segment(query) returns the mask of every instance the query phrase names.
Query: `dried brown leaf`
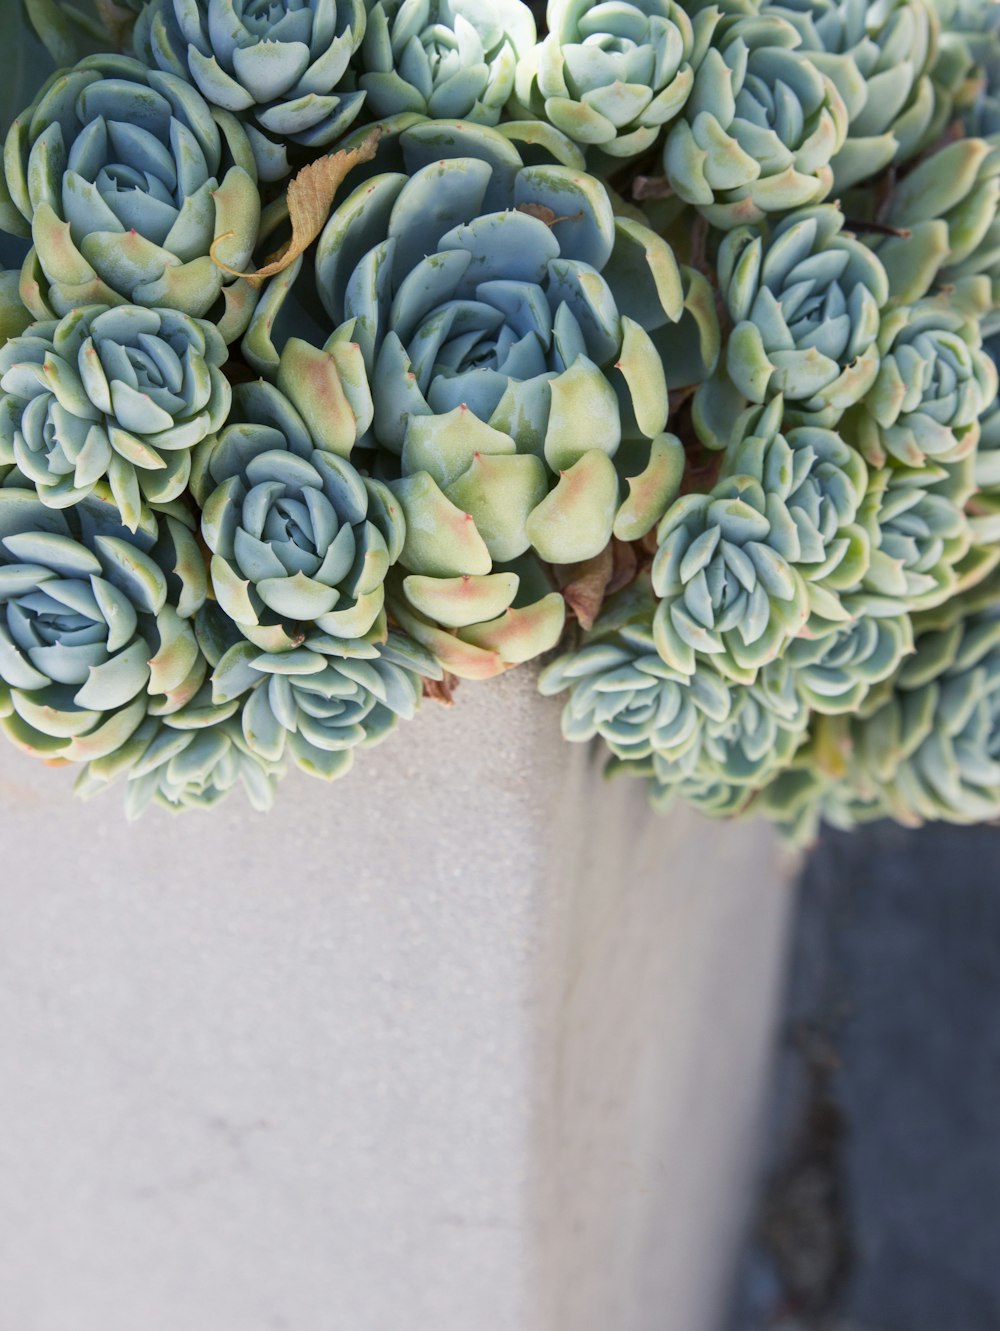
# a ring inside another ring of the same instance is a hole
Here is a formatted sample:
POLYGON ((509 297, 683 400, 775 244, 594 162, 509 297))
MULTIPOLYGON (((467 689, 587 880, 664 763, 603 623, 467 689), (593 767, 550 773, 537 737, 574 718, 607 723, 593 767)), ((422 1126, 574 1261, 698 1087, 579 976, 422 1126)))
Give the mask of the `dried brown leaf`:
POLYGON ((423 696, 446 706, 452 706, 454 701, 454 693, 461 681, 455 675, 445 672, 440 681, 425 679, 423 683, 423 696))
POLYGON ((292 229, 291 239, 271 262, 253 273, 242 273, 232 268, 216 257, 215 247, 234 233, 229 232, 217 237, 210 250, 210 256, 218 267, 234 277, 248 279, 257 285, 281 272, 299 257, 317 237, 328 219, 337 190, 350 171, 358 164, 373 159, 382 132, 375 127, 356 149, 344 150, 323 157, 301 169, 290 182, 287 191, 289 217, 292 229))
POLYGON ((674 192, 665 176, 657 176, 653 177, 637 174, 632 183, 631 195, 636 201, 664 199, 672 197, 674 192))
POLYGON ((605 591, 605 597, 610 596, 632 582, 638 573, 639 560, 634 544, 613 539, 611 544, 613 564, 612 572, 605 591))
POLYGON ((582 627, 589 631, 593 626, 605 598, 606 592, 614 571, 614 556, 611 542, 599 554, 591 559, 569 566, 570 581, 563 587, 563 596, 582 627))

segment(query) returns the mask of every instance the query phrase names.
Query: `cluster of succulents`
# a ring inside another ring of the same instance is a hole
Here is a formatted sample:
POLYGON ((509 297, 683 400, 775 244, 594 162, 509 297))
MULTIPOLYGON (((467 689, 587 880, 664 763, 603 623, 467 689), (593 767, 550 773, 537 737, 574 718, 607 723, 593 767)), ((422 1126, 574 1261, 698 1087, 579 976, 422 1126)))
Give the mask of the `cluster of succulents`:
POLYGON ((1000 816, 1000 20, 993 0, 548 0, 99 0, 90 5, 17 1, 18 75, 0 101, 5 137, 0 193, 0 729, 27 754, 76 768, 81 795, 122 789, 127 810, 209 808, 238 786, 263 810, 290 765, 329 781, 433 698, 536 662, 543 694, 562 697, 565 738, 605 746, 609 769, 645 780, 657 807, 682 798, 714 816, 762 813, 796 836, 873 817, 973 821, 1000 816))

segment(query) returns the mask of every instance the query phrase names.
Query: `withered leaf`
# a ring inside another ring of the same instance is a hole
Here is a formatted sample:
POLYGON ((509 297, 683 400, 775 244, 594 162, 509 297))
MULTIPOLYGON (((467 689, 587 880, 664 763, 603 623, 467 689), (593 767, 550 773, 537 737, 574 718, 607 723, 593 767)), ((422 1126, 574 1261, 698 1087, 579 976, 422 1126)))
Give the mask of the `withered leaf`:
POLYGON ((570 580, 563 588, 563 596, 582 627, 587 631, 592 628, 603 603, 608 585, 614 572, 614 557, 611 542, 599 554, 591 559, 572 565, 568 569, 570 580))
POLYGON ((423 696, 446 706, 452 706, 454 701, 454 693, 461 681, 455 675, 445 672, 440 681, 425 679, 423 683, 423 696))
POLYGON ((673 191, 665 176, 652 177, 643 175, 637 175, 632 182, 632 196, 636 201, 663 199, 673 197, 673 191))
POLYGON ((210 250, 210 256, 217 266, 234 277, 247 279, 257 285, 281 272, 299 257, 317 237, 328 219, 337 190, 350 171, 358 164, 372 159, 375 155, 382 130, 374 128, 356 149, 344 150, 325 156, 301 169, 290 182, 286 193, 292 236, 273 260, 254 272, 242 273, 232 268, 215 256, 216 246, 234 233, 229 232, 217 237, 210 250))
POLYGON ((609 596, 631 583, 637 575, 639 563, 637 552, 633 544, 613 538, 611 545, 613 562, 612 573, 605 590, 605 597, 609 596))

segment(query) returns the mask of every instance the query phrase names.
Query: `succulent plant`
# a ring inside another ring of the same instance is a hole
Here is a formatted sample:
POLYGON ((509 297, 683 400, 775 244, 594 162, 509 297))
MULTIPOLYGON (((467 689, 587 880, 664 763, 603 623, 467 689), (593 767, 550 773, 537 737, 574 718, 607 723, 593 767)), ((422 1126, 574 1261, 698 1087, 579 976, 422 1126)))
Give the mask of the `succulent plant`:
MULTIPOLYGON (((879 368, 878 336, 882 309, 890 296, 886 274, 877 257, 861 241, 843 233, 844 217, 832 204, 791 214, 767 236, 749 226, 729 233, 719 251, 719 283, 733 326, 725 350, 725 369, 730 381, 745 398, 760 403, 779 393, 784 395, 786 411, 793 421, 828 427, 836 424, 845 409, 860 400, 873 385, 879 368)), ((702 390, 702 397, 712 396, 711 384, 702 390)))
POLYGON ((664 663, 657 650, 652 630, 652 616, 656 605, 647 578, 628 592, 624 616, 607 610, 583 644, 547 665, 539 676, 539 691, 547 697, 569 690, 562 718, 562 736, 573 742, 586 742, 600 735, 613 755, 626 762, 636 762, 655 755, 668 762, 683 762, 688 754, 697 753, 707 717, 719 725, 728 718, 732 705, 732 686, 708 664, 690 676, 664 663))
POLYGON ((22 272, 21 297, 37 319, 57 318, 89 304, 132 304, 173 309, 194 317, 209 316, 229 342, 243 330, 255 297, 253 287, 226 274, 209 252, 237 271, 246 267, 257 238, 260 203, 250 142, 233 116, 211 109, 195 88, 174 75, 148 70, 134 59, 109 55, 85 59, 72 69, 55 74, 7 133, 4 162, 8 200, 0 185, 0 226, 34 241, 22 272))
POLYGON ((406 531, 399 505, 383 483, 361 475, 343 455, 318 447, 307 422, 277 387, 261 382, 236 387, 230 425, 204 444, 195 483, 203 503, 202 534, 212 553, 210 576, 216 599, 244 636, 265 652, 291 652, 311 635, 327 635, 334 640, 364 637, 383 613, 385 574, 401 553, 406 531))
POLYGON ((166 503, 181 494, 189 481, 192 448, 222 425, 230 407, 230 386, 221 371, 227 356, 226 345, 215 327, 175 311, 126 306, 85 306, 60 320, 34 324, 0 349, 0 462, 14 463, 47 505, 67 508, 91 492, 99 481, 107 479, 124 524, 134 532, 140 524, 143 502, 166 503))
MULTIPOLYGON (((573 564, 600 554, 614 534, 631 541, 651 529, 677 491, 684 462, 680 441, 665 432, 669 388, 705 377, 717 354, 718 328, 709 286, 701 275, 680 269, 668 244, 647 228, 615 215, 605 188, 578 168, 549 160, 525 166, 515 139, 466 121, 414 123, 397 136, 404 171, 382 173, 362 184, 335 209, 319 242, 315 263, 316 290, 334 327, 333 345, 348 338, 360 346, 372 391, 373 423, 359 445, 375 451, 407 521, 392 609, 404 630, 435 652, 458 675, 487 676, 553 647, 564 625, 564 602, 542 564, 573 564)), ((290 286, 281 276, 265 294, 244 345, 265 370, 278 359, 264 333, 279 326, 280 301, 290 286)), ((543 146, 557 144, 576 163, 574 146, 550 129, 543 146)))
POLYGON ((367 30, 355 62, 358 72, 358 85, 367 96, 367 111, 382 117, 410 111, 437 118, 458 118, 495 126, 514 89, 515 67, 530 56, 535 44, 535 24, 530 8, 519 0, 369 0, 367 30))
POLYGON ((793 564, 801 550, 797 527, 784 504, 773 505, 759 482, 748 476, 736 476, 718 484, 710 494, 687 494, 672 505, 657 530, 658 549, 652 568, 653 587, 660 600, 652 623, 657 649, 665 663, 689 677, 695 673, 699 659, 708 657, 723 675, 739 683, 752 683, 761 667, 777 659, 792 639, 801 632, 809 616, 809 598, 804 580, 793 564))
POLYGON ((666 808, 678 796, 709 814, 728 817, 741 811, 753 797, 758 787, 791 762, 806 737, 809 710, 795 688, 794 674, 784 659, 763 667, 752 684, 732 685, 728 715, 720 721, 706 719, 700 732, 696 759, 675 763, 654 755, 630 769, 616 759, 611 770, 631 770, 650 779, 650 794, 655 807, 666 808))
MULTIPOLYGON (((127 818, 134 820, 153 804, 173 812, 212 809, 235 789, 242 788, 252 807, 259 812, 266 812, 272 806, 278 782, 284 773, 282 767, 270 763, 248 745, 236 720, 228 720, 206 728, 184 731, 160 725, 142 754, 128 774, 125 789, 125 809, 127 818)), ((77 793, 85 798, 94 791, 78 782, 77 793)))
POLYGON ((124 776, 124 808, 130 822, 154 805, 176 812, 213 808, 236 788, 242 787, 252 807, 262 813, 271 807, 278 781, 284 774, 284 766, 268 760, 249 746, 241 731, 238 700, 214 703, 207 680, 183 708, 164 717, 147 717, 129 739, 116 750, 83 765, 75 784, 75 793, 85 800, 102 793, 124 776))
POLYGON ((586 742, 599 736, 614 756, 609 768, 651 778, 661 797, 667 788, 722 783, 746 788, 764 779, 772 769, 790 760, 804 733, 809 711, 795 692, 793 674, 782 661, 759 669, 751 684, 737 684, 719 674, 712 660, 698 660, 691 674, 663 662, 652 626, 656 603, 645 577, 610 603, 585 642, 546 666, 538 681, 544 696, 569 691, 562 718, 562 736, 573 742, 586 742))
POLYGON ((822 202, 833 186, 832 160, 844 144, 848 126, 848 112, 834 82, 800 49, 801 37, 789 21, 769 14, 735 14, 725 16, 715 30, 711 45, 696 71, 694 85, 679 119, 671 126, 664 148, 664 165, 669 183, 682 200, 695 205, 712 226, 728 229, 822 202))
POLYGON ((996 309, 1000 292, 1000 231, 996 220, 1000 189, 1000 144, 979 138, 959 138, 925 157, 898 182, 890 194, 882 221, 902 233, 878 239, 877 252, 887 271, 895 300, 912 304, 936 284, 948 288, 977 277, 986 282, 984 308, 984 331, 990 331, 997 325, 996 309))
POLYGON ((789 21, 802 39, 798 50, 806 54, 811 64, 831 79, 843 99, 848 120, 846 141, 831 161, 835 190, 840 191, 878 174, 891 163, 904 163, 915 155, 943 122, 938 96, 930 75, 937 48, 937 20, 926 0, 765 0, 762 12, 789 21))
POLYGON ((994 601, 992 607, 942 629, 931 629, 918 635, 914 655, 902 666, 889 699, 869 716, 850 726, 851 780, 859 795, 901 822, 911 824, 942 818, 955 823, 979 822, 1000 817, 1000 622, 994 601))
POLYGON ((980 435, 979 417, 997 397, 997 371, 991 359, 981 348, 979 324, 939 298, 892 310, 883 318, 878 343, 881 364, 873 386, 845 421, 843 426, 873 465, 882 466, 889 457, 908 467, 920 467, 928 458, 947 463, 972 454, 980 435))
POLYGON ((390 632, 383 643, 348 641, 327 644, 323 653, 306 648, 283 653, 262 653, 246 642, 235 644, 219 661, 212 675, 213 698, 220 704, 239 697, 243 738, 249 750, 269 763, 280 763, 287 754, 306 773, 329 780, 342 776, 351 768, 356 748, 369 748, 385 739, 401 719, 411 719, 419 705, 424 678, 440 679, 442 669, 430 654, 398 632, 390 632))
POLYGON ((696 69, 707 48, 718 13, 706 8, 692 18, 676 0, 640 0, 592 5, 578 0, 551 0, 546 11, 548 35, 517 63, 516 98, 525 114, 533 114, 551 123, 576 142, 599 149, 613 158, 632 158, 653 147, 665 126, 677 118, 693 88, 696 69))
POLYGON ((972 135, 988 135, 1000 132, 1000 12, 991 0, 932 0, 932 6, 938 17, 941 31, 936 71, 940 80, 956 90, 955 108, 961 115, 967 129, 972 135))
POLYGON ((882 617, 860 614, 848 623, 833 626, 831 632, 814 637, 799 637, 790 646, 786 657, 794 673, 797 690, 814 711, 824 714, 855 713, 874 687, 893 675, 906 655, 913 651, 913 632, 910 617, 906 613, 882 617))
POLYGON ((120 525, 114 503, 95 495, 64 511, 46 507, 32 491, 9 486, 0 490, 0 709, 6 713, 0 724, 16 745, 34 755, 81 762, 111 754, 132 736, 147 715, 164 716, 181 709, 199 689, 208 671, 190 620, 205 598, 204 566, 192 533, 176 517, 148 515, 134 534, 120 525))
POLYGON ((365 34, 365 0, 221 0, 206 5, 198 0, 151 0, 138 19, 134 36, 135 49, 146 63, 191 82, 209 103, 240 116, 252 144, 258 172, 262 180, 277 180, 289 175, 288 148, 312 149, 322 148, 342 136, 361 110, 364 94, 346 87, 345 78, 351 58, 365 34))
POLYGON ((682 798, 710 816, 765 815, 796 840, 879 816, 964 821, 1000 816, 1000 21, 990 0, 548 0, 84 0, 18 0, 0 118, 7 131, 0 187, 0 728, 27 753, 76 766, 80 796, 123 790, 126 810, 211 808, 238 787, 262 810, 290 766, 330 781, 414 714, 423 694, 449 701, 457 679, 486 679, 562 645, 538 679, 543 695, 565 694, 563 735, 607 749, 609 770, 640 777, 658 808, 682 798), (99 52, 133 42, 139 59, 99 52))
POLYGON ((972 545, 972 531, 964 508, 974 490, 974 468, 970 458, 948 465, 926 463, 919 468, 889 467, 873 472, 859 519, 871 537, 870 565, 863 580, 862 606, 865 613, 886 614, 937 607, 960 589, 959 565, 972 545))
POLYGON ((780 395, 763 408, 750 408, 740 419, 723 463, 723 475, 750 477, 759 483, 766 495, 770 514, 787 513, 796 534, 785 545, 784 555, 806 579, 811 613, 834 624, 848 617, 839 596, 857 587, 869 567, 869 538, 857 519, 868 489, 868 471, 860 454, 835 431, 809 425, 782 432, 783 400, 780 395))

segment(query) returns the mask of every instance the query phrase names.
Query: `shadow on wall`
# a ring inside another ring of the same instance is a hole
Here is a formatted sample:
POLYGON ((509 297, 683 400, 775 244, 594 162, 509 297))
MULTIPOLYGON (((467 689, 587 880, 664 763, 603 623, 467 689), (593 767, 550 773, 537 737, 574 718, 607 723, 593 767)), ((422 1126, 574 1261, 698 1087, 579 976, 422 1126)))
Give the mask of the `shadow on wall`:
POLYGON ((758 1215, 739 1279, 728 1331, 993 1331, 1000 1326, 1000 897, 1000 828, 927 828, 912 832, 884 823, 853 834, 826 833, 808 863, 802 883, 785 1006, 783 1047, 776 1072, 758 1215))

